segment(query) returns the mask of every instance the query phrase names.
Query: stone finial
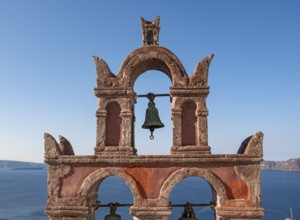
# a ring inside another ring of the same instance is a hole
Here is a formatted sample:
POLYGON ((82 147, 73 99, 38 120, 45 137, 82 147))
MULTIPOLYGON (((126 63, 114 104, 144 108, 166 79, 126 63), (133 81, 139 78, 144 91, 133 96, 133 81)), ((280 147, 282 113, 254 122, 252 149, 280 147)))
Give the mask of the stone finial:
POLYGON ((211 54, 198 63, 194 71, 194 73, 192 77, 190 79, 190 86, 207 86, 208 76, 209 67, 212 59, 213 59, 214 55, 215 54, 211 54))
POLYGON ((253 135, 247 138, 242 142, 240 147, 237 153, 240 154, 250 155, 252 156, 263 157, 263 146, 262 148, 263 142, 263 134, 260 130, 259 132, 257 132, 253 135))
POLYGON ((59 157, 62 153, 60 148, 57 142, 56 141, 50 134, 46 133, 44 135, 45 144, 44 142, 45 148, 45 159, 51 158, 54 159, 59 157))
POLYGON ((107 64, 104 60, 96 56, 93 56, 94 61, 96 65, 97 77, 97 86, 98 88, 103 87, 113 87, 116 83, 116 76, 112 73, 107 64))
POLYGON ((74 155, 74 151, 72 146, 68 140, 64 137, 60 135, 59 137, 60 141, 60 148, 62 152, 63 155, 74 155))
POLYGON ((150 21, 146 21, 145 19, 141 17, 140 19, 142 27, 142 32, 143 46, 146 45, 159 45, 159 37, 160 25, 159 27, 160 21, 160 16, 157 16, 154 20, 150 21))

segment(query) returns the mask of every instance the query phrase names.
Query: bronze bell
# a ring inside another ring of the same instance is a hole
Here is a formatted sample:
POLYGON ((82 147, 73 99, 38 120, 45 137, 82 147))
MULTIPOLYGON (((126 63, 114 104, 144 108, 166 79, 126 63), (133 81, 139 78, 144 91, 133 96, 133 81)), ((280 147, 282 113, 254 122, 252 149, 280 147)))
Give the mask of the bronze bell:
POLYGON ((154 139, 153 133, 155 128, 160 128, 164 127, 164 125, 161 121, 159 117, 158 111, 156 107, 155 106, 154 100, 155 96, 153 93, 149 93, 148 92, 147 97, 149 100, 148 107, 146 111, 145 121, 143 125, 142 124, 142 128, 147 129, 149 129, 151 133, 150 138, 150 139, 154 139))
POLYGON ((184 207, 184 210, 182 214, 181 218, 178 219, 180 220, 198 220, 195 215, 192 205, 193 204, 187 203, 186 204, 184 207))
POLYGON ((110 203, 110 214, 109 214, 105 216, 105 220, 121 220, 121 216, 117 214, 116 215, 116 211, 118 204, 119 203, 110 203))

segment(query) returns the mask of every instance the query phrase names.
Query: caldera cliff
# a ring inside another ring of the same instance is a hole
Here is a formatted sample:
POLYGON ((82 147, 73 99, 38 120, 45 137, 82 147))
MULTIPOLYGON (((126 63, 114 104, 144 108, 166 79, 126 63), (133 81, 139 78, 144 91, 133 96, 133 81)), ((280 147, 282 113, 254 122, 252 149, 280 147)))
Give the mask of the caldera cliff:
POLYGON ((263 161, 261 164, 261 170, 270 170, 287 171, 300 172, 300 158, 293 158, 295 159, 291 159, 284 161, 263 161))

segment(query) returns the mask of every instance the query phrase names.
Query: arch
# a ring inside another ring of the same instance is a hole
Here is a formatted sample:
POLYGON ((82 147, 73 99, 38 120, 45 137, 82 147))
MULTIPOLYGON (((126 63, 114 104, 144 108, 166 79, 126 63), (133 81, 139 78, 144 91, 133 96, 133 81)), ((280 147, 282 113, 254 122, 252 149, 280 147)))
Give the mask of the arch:
MULTIPOLYGON (((98 193, 97 197, 100 202, 100 204, 108 204, 112 202, 117 202, 121 204, 132 204, 133 200, 133 196, 131 191, 127 184, 121 179, 115 176, 109 176, 104 179, 100 184, 98 189, 98 193)), ((131 219, 134 217, 130 215, 130 211, 128 206, 119 206, 121 207, 117 207, 116 214, 122 215, 122 219, 131 219)), ((95 220, 102 219, 104 220, 106 215, 110 213, 110 208, 108 207, 99 207, 95 212, 95 220)))
MULTIPOLYGON (((212 189, 210 184, 204 179, 198 176, 191 176, 185 178, 176 184, 170 194, 169 201, 173 204, 185 204, 188 202, 194 204, 210 204, 214 199, 214 193, 212 189)), ((215 211, 213 207, 206 205, 208 206, 197 207, 197 206, 193 207, 194 212, 196 217, 199 217, 199 219, 215 219, 215 211)), ((174 219, 177 217, 182 215, 184 207, 172 207, 172 213, 169 219, 174 219)))
POLYGON ((176 171, 170 175, 164 183, 161 189, 160 194, 160 198, 163 199, 166 204, 169 202, 169 198, 172 191, 175 185, 184 179, 188 177, 195 176, 201 177, 209 183, 213 191, 213 194, 215 194, 215 198, 216 205, 224 205, 225 201, 227 200, 227 196, 225 187, 221 180, 217 178, 214 174, 206 169, 194 168, 183 168, 176 171))
POLYGON ((139 75, 148 70, 158 70, 163 72, 171 79, 173 86, 182 85, 188 85, 189 78, 183 66, 178 58, 169 50, 163 47, 150 45, 148 46, 144 46, 135 50, 127 56, 122 65, 118 74, 118 78, 121 79, 123 85, 127 87, 133 87, 135 81, 139 75))
POLYGON ((136 202, 141 201, 141 198, 139 194, 138 187, 134 179, 123 171, 122 169, 118 168, 112 168, 106 169, 108 168, 104 168, 102 169, 96 170, 86 177, 81 186, 79 190, 78 195, 83 197, 87 197, 92 194, 96 194, 95 193, 94 191, 98 191, 99 186, 100 184, 106 177, 111 176, 115 176, 119 178, 125 182, 127 184, 131 191, 133 195, 133 200, 134 206, 136 202))
MULTIPOLYGON (((137 149, 138 155, 169 155, 170 151, 169 146, 172 146, 172 121, 170 116, 172 105, 170 97, 161 97, 155 98, 154 102, 157 109, 159 113, 159 117, 164 125, 163 129, 155 129, 154 134, 154 140, 149 139, 150 133, 149 129, 141 129, 145 121, 147 108, 149 103, 148 98, 138 98, 134 106, 134 114, 138 117, 135 117, 134 126, 136 128, 134 133, 135 139, 134 147, 137 149)), ((171 86, 171 82, 167 75, 160 71, 155 70, 151 70, 145 72, 139 76, 136 80, 134 84, 134 90, 136 94, 146 94, 150 91, 158 94, 160 93, 165 94, 169 92, 169 87, 171 86)))

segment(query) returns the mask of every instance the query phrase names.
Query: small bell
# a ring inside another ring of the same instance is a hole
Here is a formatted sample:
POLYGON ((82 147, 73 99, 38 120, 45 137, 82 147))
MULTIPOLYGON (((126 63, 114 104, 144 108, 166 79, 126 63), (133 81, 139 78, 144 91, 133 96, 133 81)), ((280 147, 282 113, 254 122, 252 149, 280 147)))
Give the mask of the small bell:
POLYGON ((110 214, 109 214, 105 216, 105 220, 121 220, 121 216, 117 214, 116 215, 116 211, 118 204, 119 203, 110 203, 110 214))
POLYGON ((177 219, 180 220, 198 220, 195 215, 192 205, 193 204, 187 203, 186 204, 184 207, 184 210, 182 214, 181 218, 177 219))
POLYGON ((155 96, 153 93, 149 93, 148 92, 147 97, 149 100, 148 107, 146 111, 145 121, 143 125, 142 124, 142 128, 147 129, 149 129, 151 133, 150 138, 150 139, 154 139, 153 133, 156 128, 160 128, 164 127, 164 125, 161 121, 159 117, 158 111, 156 107, 155 106, 154 100, 155 96))

